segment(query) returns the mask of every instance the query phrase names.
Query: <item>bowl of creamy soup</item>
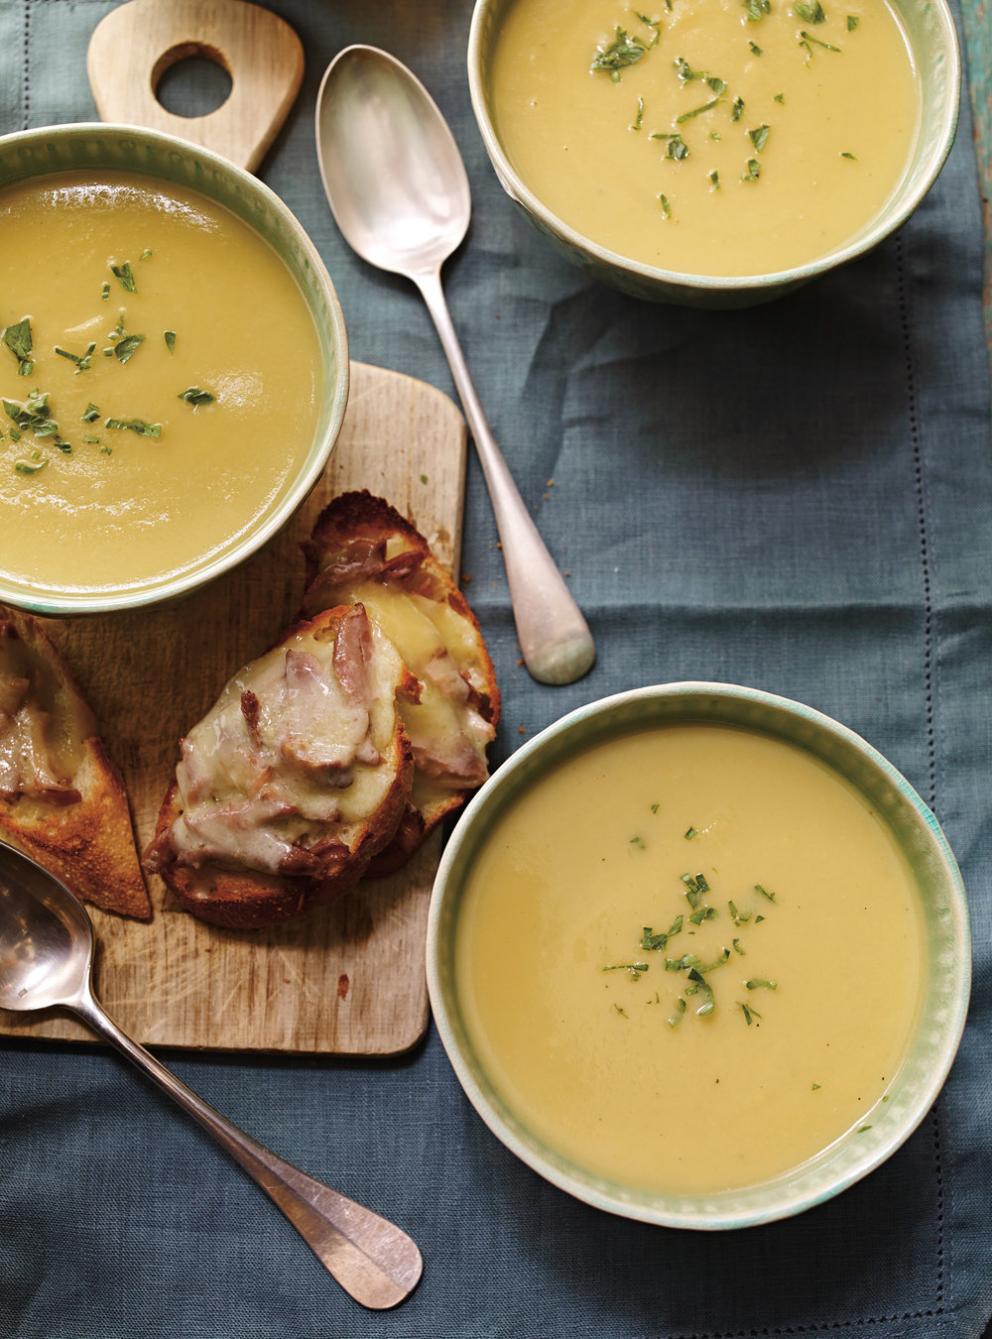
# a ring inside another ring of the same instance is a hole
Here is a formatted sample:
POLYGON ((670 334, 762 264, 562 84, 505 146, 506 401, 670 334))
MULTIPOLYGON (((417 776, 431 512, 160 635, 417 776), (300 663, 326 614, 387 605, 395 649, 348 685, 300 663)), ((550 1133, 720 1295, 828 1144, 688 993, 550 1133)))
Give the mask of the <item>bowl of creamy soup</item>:
POLYGON ((642 688, 577 709, 523 746, 477 794, 454 831, 436 877, 428 932, 428 976, 433 1010, 443 1044, 469 1100, 496 1136, 536 1172, 581 1200, 616 1214, 668 1226, 723 1230, 772 1221, 817 1205, 866 1175, 900 1146, 928 1112, 949 1070, 963 1030, 970 985, 970 945, 965 894, 957 865, 937 821, 903 776, 857 734, 806 706, 759 691, 721 684, 689 683, 642 688))
POLYGON ((476 0, 468 58, 473 107, 487 150, 504 189, 563 253, 600 277, 638 296, 702 306, 744 306, 779 296, 812 277, 863 253, 903 223, 935 181, 953 141, 958 111, 960 64, 954 23, 945 0, 670 0, 645 9, 639 0, 476 0))
POLYGON ((323 470, 338 434, 347 402, 348 358, 344 321, 330 277, 312 243, 283 202, 258 180, 209 151, 155 132, 100 124, 41 129, 0 138, 0 551, 0 599, 41 613, 66 614, 129 608, 175 597, 219 575, 257 549, 292 515, 323 470))

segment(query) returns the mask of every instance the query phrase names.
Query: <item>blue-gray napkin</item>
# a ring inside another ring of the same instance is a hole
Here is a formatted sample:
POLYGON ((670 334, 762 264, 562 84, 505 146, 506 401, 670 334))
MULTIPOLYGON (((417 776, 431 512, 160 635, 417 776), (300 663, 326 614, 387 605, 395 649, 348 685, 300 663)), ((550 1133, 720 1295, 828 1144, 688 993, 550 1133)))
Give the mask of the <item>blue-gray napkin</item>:
MULTIPOLYGON (((484 401, 522 489, 594 626, 601 657, 592 676, 569 689, 539 688, 520 670, 492 520, 477 467, 470 467, 464 563, 506 696, 498 756, 573 706, 618 689, 664 680, 714 677, 791 694, 848 722, 892 758, 936 809, 962 862, 971 897, 977 976, 965 1045, 937 1109, 889 1164, 833 1202, 782 1225, 717 1236, 655 1229, 603 1216, 544 1184, 491 1138, 462 1096, 434 1034, 411 1057, 389 1064, 172 1055, 177 1070, 222 1111, 300 1166, 397 1219, 421 1242, 427 1266, 421 1289, 397 1312, 372 1316, 345 1298, 270 1204, 204 1137, 114 1058, 94 1050, 7 1042, 0 1050, 0 1337, 11 1339, 729 1339, 837 1334, 845 1339, 978 1339, 992 1310, 988 1203, 992 1174, 992 1093, 990 1087, 992 775, 992 485, 987 368, 980 307, 981 231, 967 101, 956 147, 937 187, 900 235, 857 264, 769 307, 725 316, 646 306, 593 284, 552 254, 497 188, 471 117, 464 68, 469 0, 279 0, 307 47, 305 92, 262 172, 309 229, 339 285, 355 355, 451 387, 435 335, 413 289, 364 267, 341 242, 325 207, 312 153, 314 90, 327 60, 346 42, 371 41, 395 51, 421 74, 448 116, 470 167, 476 216, 468 246, 448 270, 451 305, 484 401)), ((0 0, 0 130, 94 117, 83 65, 90 30, 111 6, 103 0, 0 0)), ((741 1128, 726 1137, 761 1140, 762 1130, 741 1128)))

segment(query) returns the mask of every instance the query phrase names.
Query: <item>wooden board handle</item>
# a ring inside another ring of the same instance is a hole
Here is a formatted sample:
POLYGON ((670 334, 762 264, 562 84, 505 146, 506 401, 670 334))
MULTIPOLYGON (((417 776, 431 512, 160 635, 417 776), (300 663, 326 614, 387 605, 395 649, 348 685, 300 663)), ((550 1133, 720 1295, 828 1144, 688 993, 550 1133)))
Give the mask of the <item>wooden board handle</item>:
POLYGON ((87 61, 90 86, 102 119, 164 131, 217 152, 250 171, 258 165, 284 121, 298 93, 304 70, 303 46, 294 30, 283 20, 261 6, 241 0, 130 0, 104 17, 91 36, 87 61), (165 70, 182 59, 199 54, 214 60, 232 76, 232 92, 222 106, 206 116, 186 118, 167 111, 156 98, 157 84, 165 70))

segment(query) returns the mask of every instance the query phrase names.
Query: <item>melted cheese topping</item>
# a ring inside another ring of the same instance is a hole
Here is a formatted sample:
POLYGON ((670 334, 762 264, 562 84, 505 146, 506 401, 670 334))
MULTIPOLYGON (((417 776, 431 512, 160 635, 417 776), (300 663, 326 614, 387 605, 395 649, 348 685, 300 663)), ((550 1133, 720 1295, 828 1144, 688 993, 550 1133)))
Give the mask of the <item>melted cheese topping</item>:
POLYGON ((0 623, 0 797, 10 799, 20 795, 57 801, 79 799, 71 781, 81 764, 84 739, 95 734, 95 723, 89 711, 63 690, 52 666, 20 638, 12 626, 0 623))
POLYGON ((335 838, 346 843, 350 826, 359 823, 381 804, 396 773, 385 761, 395 732, 395 686, 402 669, 395 651, 377 628, 370 628, 363 609, 355 609, 341 620, 336 639, 308 628, 245 667, 226 686, 213 708, 183 741, 177 781, 182 812, 171 828, 170 842, 181 863, 198 864, 208 860, 268 872, 307 872, 306 852, 319 841, 335 838))

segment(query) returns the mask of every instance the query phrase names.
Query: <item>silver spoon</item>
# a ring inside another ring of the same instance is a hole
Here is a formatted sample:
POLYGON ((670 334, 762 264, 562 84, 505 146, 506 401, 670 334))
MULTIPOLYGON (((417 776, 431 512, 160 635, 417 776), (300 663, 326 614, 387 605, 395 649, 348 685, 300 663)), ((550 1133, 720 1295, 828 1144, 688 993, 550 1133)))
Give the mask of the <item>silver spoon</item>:
POLYGON ((595 661, 595 646, 588 625, 532 520, 489 427, 470 376, 443 293, 440 268, 466 237, 471 208, 469 183, 454 137, 426 89, 402 63, 377 48, 358 44, 342 50, 325 71, 317 99, 316 130, 319 166, 327 198, 338 226, 351 247, 369 263, 413 280, 425 299, 443 345, 474 440, 490 494, 500 538, 521 651, 530 674, 544 683, 568 684, 582 677, 595 661))
POLYGON ((82 905, 66 887, 28 857, 0 841, 0 1008, 27 1012, 60 1006, 75 1014, 100 1037, 118 1049, 211 1134, 271 1198, 346 1292, 367 1308, 379 1310, 397 1306, 415 1289, 422 1272, 422 1258, 416 1245, 400 1228, 298 1170, 240 1131, 116 1026, 94 997, 91 978, 94 941, 90 920, 82 905))

